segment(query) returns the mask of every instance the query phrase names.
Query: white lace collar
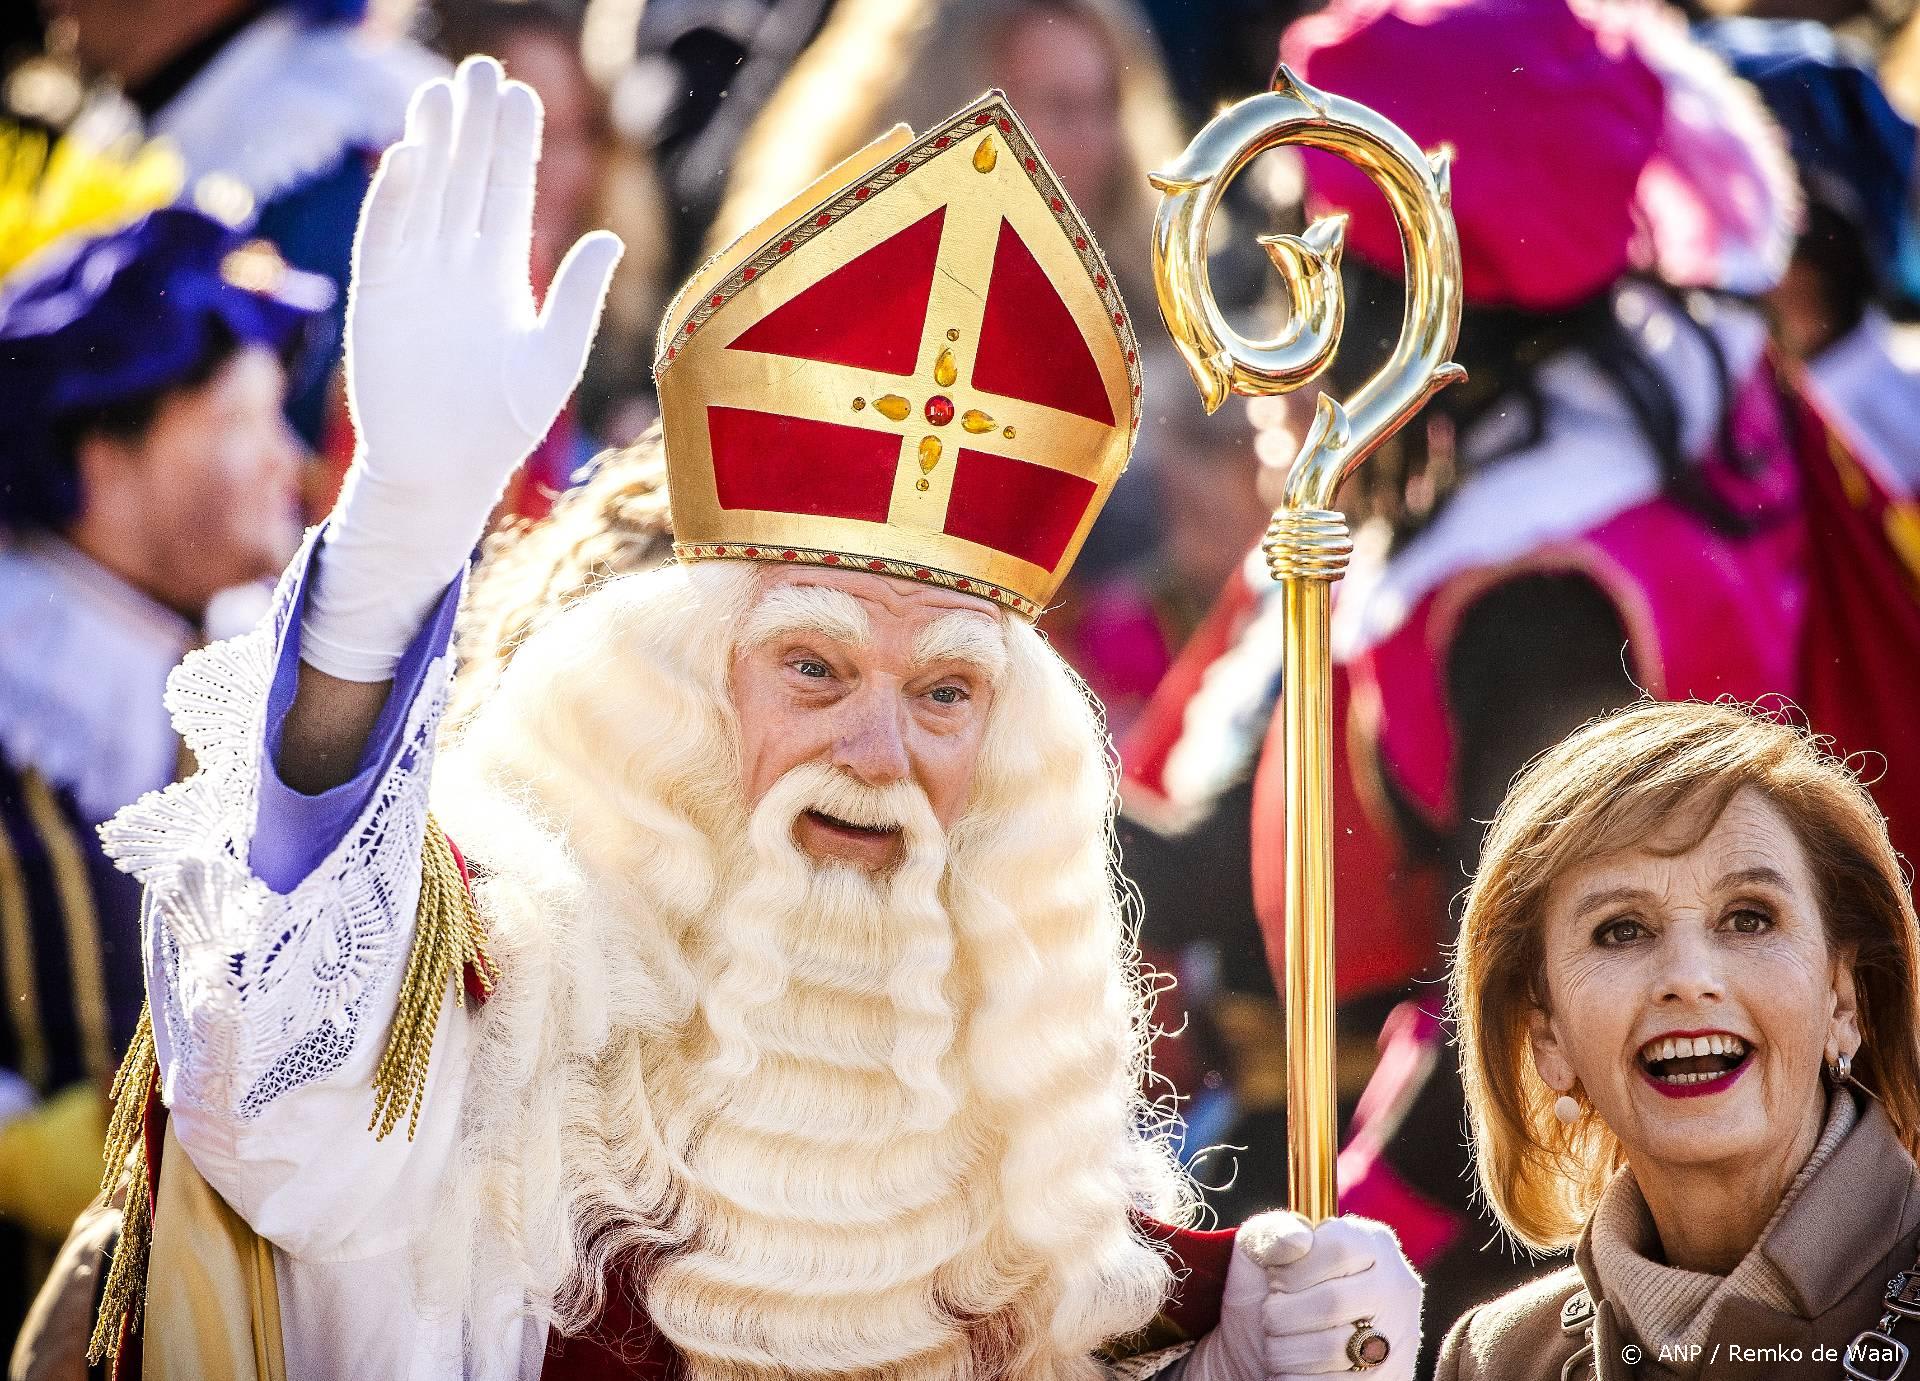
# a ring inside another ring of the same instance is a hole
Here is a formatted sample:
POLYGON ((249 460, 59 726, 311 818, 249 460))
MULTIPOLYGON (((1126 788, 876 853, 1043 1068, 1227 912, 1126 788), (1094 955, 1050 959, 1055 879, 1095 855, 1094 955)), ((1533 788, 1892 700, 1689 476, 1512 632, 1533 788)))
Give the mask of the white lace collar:
POLYGON ((166 785, 175 775, 179 748, 162 700, 167 674, 199 639, 189 622, 145 597, 66 542, 45 535, 0 546, 0 750, 16 766, 34 769, 57 788, 71 790, 88 822, 97 824, 147 791, 166 785))

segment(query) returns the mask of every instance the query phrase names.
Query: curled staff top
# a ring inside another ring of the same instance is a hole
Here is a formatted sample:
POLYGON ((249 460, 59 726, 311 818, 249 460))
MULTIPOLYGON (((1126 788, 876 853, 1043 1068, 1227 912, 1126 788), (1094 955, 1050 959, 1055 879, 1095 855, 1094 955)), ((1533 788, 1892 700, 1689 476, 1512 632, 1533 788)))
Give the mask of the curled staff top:
POLYGON ((1228 323, 1212 296, 1206 273, 1206 240, 1214 209, 1234 176, 1257 154, 1281 145, 1303 145, 1336 154, 1360 168, 1383 192, 1399 225, 1407 267, 1406 318, 1390 359, 1347 401, 1324 395, 1287 484, 1285 508, 1327 510, 1345 477, 1440 389, 1465 375, 1450 359, 1458 334, 1462 299, 1460 250, 1450 207, 1449 151, 1424 154, 1399 128, 1367 108, 1310 86, 1282 66, 1271 90, 1248 98, 1215 116, 1171 166, 1153 176, 1164 197, 1155 224, 1153 258, 1162 314, 1210 412, 1232 392, 1259 396, 1291 391, 1315 379, 1334 358, 1345 313, 1338 269, 1345 221, 1337 216, 1315 222, 1303 235, 1261 237, 1286 283, 1290 309, 1287 325, 1271 340, 1250 340, 1228 323))

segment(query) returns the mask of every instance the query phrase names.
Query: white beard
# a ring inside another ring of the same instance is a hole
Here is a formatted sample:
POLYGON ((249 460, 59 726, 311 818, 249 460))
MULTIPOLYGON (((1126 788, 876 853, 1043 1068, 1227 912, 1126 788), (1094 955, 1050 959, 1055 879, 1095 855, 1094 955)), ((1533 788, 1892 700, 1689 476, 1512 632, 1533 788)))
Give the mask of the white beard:
POLYGON ((993 1141, 967 1104, 964 1066, 956 1054, 954 931, 938 890, 946 865, 945 839, 918 790, 871 793, 812 765, 783 777, 753 814, 743 875, 714 917, 711 950, 695 963, 703 975, 700 1017, 647 1077, 676 1166, 684 1247, 656 1263, 645 1296, 653 1321, 686 1357, 695 1380, 805 1375, 960 1377, 971 1370, 965 1319, 951 1311, 963 1299, 971 1316, 1012 1296, 1013 1281, 979 1299, 980 1276, 999 1277, 984 1250, 995 1207, 993 1141), (907 858, 887 879, 808 860, 791 840, 794 820, 808 806, 861 822, 883 819, 903 825, 907 858))

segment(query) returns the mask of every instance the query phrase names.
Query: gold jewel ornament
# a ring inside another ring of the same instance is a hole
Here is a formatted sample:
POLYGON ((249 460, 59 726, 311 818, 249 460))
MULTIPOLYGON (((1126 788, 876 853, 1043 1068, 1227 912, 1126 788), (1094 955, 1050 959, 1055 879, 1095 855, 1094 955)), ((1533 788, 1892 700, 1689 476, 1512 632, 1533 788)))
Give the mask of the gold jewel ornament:
POLYGON ((917 138, 902 125, 837 167, 693 275, 665 314, 655 352, 678 558, 748 559, 872 570, 974 594, 1034 618, 1054 595, 1129 457, 1137 425, 1141 372, 1132 322, 1091 234, 1004 96, 994 91, 917 138))
POLYGON ((1374 1328, 1370 1319, 1356 1321, 1346 1345, 1346 1355, 1352 1372, 1371 1370, 1385 1363, 1391 1352, 1390 1340, 1374 1328))
POLYGON ((1164 194, 1154 227, 1154 268, 1161 312, 1210 412, 1232 392, 1258 396, 1286 392, 1312 382, 1332 360, 1343 324, 1344 304, 1338 267, 1345 217, 1326 218, 1297 236, 1262 237, 1262 243, 1285 281, 1291 308, 1286 329, 1272 340, 1250 340, 1234 329, 1214 301, 1206 274, 1206 239, 1214 210, 1231 179, 1261 152, 1287 143, 1334 153, 1361 169, 1388 200, 1399 226, 1406 265, 1405 321, 1393 354, 1349 401, 1321 394, 1314 421, 1287 476, 1283 505, 1274 515, 1264 547, 1271 575, 1283 585, 1285 829, 1284 1002, 1287 1019, 1289 1178, 1291 1208, 1317 1222, 1337 1212, 1332 839, 1330 592, 1353 550, 1345 519, 1333 506, 1339 486, 1357 466, 1443 387, 1465 376, 1451 360, 1461 316, 1461 255, 1451 208, 1449 152, 1424 153, 1402 130, 1368 108, 1307 84, 1282 65, 1271 88, 1221 111, 1153 183, 1164 194))

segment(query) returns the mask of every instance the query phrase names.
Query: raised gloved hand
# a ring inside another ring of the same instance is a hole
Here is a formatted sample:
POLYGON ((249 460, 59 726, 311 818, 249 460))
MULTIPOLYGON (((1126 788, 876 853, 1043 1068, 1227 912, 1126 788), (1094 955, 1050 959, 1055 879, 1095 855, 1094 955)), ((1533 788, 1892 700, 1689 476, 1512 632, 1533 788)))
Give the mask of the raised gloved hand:
POLYGON ((542 112, 537 96, 486 57, 465 61, 452 80, 434 80, 415 93, 403 142, 388 150, 370 188, 357 232, 346 320, 348 391, 357 444, 302 618, 302 657, 315 668, 350 681, 386 680, 441 590, 461 571, 511 475, 549 430, 581 375, 621 244, 609 231, 583 237, 564 258, 539 311, 530 286, 531 221, 542 112))
POLYGON ((1344 1217, 1313 1226, 1289 1211, 1255 1216, 1240 1228, 1228 1273, 1219 1325, 1199 1341, 1188 1361, 1183 1381, 1282 1381, 1358 1370, 1378 1381, 1411 1381, 1419 1348, 1423 1287, 1388 1227, 1368 1220, 1344 1217), (1384 1347, 1384 1357, 1366 1366, 1384 1347))

